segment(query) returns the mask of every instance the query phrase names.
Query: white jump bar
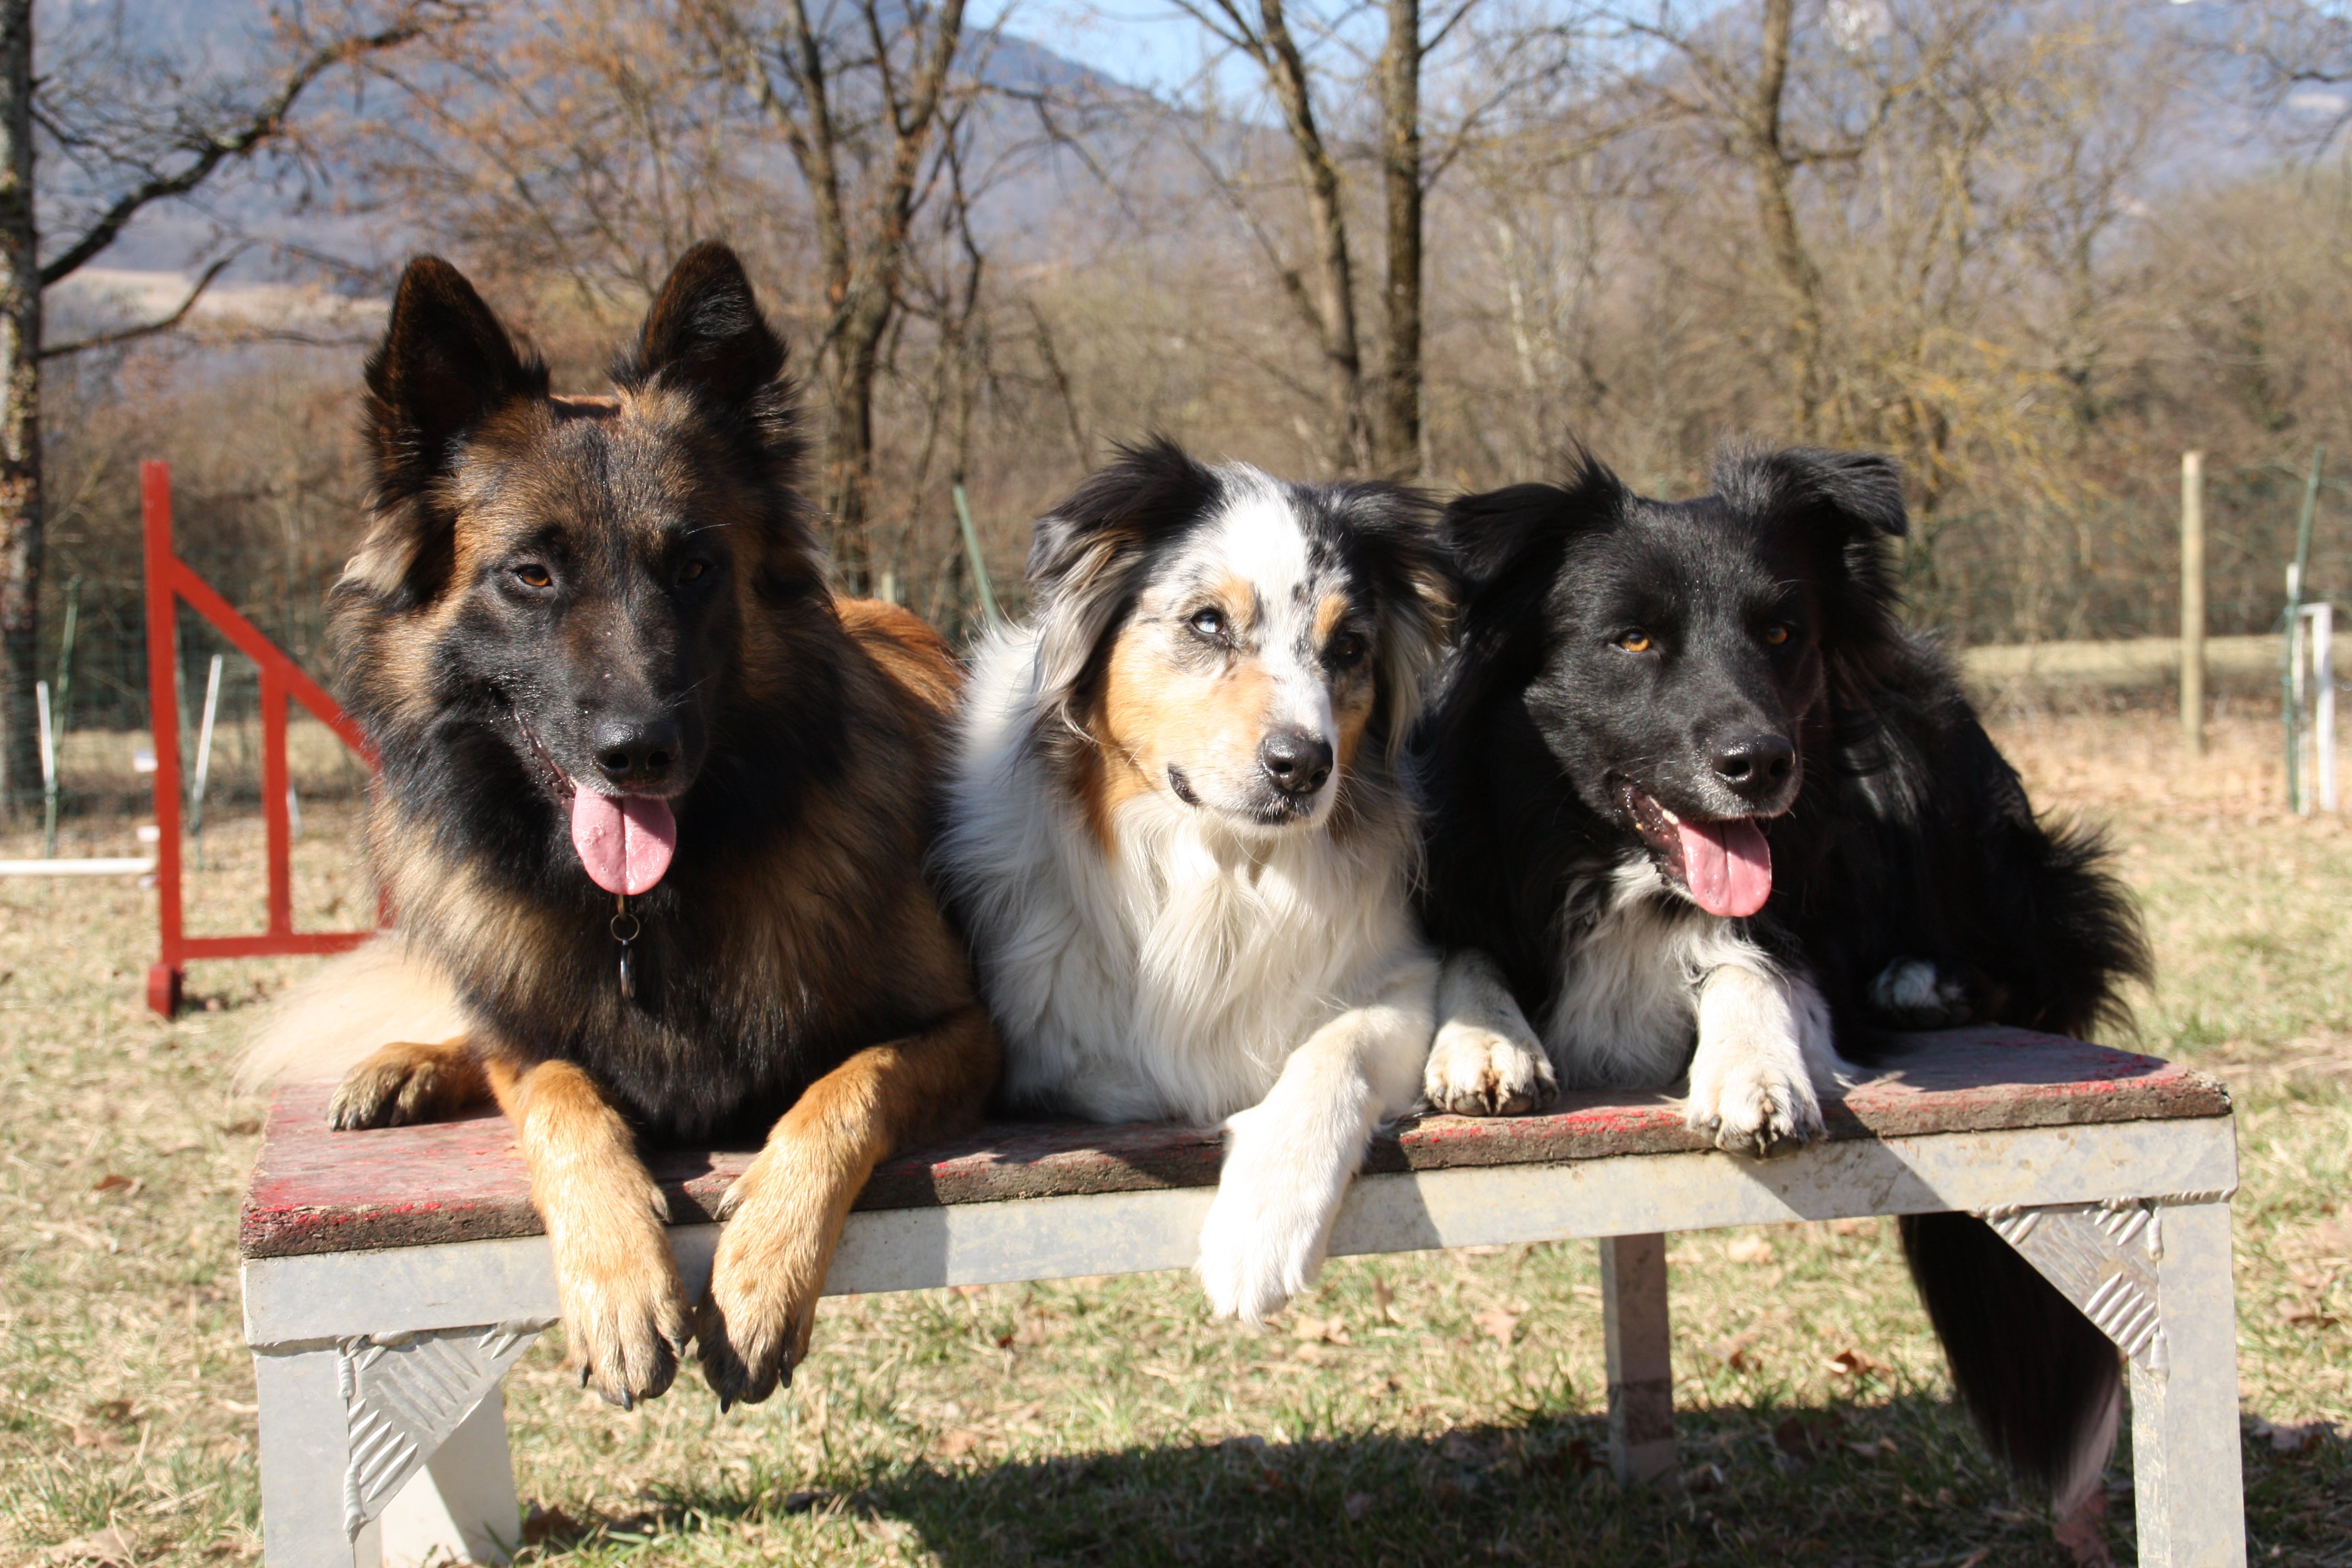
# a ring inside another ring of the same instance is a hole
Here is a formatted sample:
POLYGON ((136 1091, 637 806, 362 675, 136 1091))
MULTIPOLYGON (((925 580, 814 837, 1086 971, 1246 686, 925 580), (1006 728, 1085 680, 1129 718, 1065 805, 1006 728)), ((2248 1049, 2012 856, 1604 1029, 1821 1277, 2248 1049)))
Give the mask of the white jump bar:
POLYGON ((52 858, 0 860, 0 877, 142 875, 155 870, 155 860, 151 858, 52 858))

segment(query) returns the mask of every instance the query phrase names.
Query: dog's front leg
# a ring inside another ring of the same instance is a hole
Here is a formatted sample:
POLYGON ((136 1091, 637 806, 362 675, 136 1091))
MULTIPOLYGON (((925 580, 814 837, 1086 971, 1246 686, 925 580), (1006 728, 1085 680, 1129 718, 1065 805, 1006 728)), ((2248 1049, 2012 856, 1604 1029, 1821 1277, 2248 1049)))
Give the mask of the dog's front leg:
POLYGON ((1407 1112, 1417 1100, 1434 1026, 1436 964, 1418 955, 1398 968, 1374 1002, 1343 1014, 1317 1031, 1289 1057, 1272 1091, 1258 1104, 1228 1119, 1226 1157, 1202 1237, 1197 1272, 1217 1314, 1259 1323, 1309 1284, 1320 1265, 1333 1217, 1377 1124, 1407 1112))
POLYGON ((1834 1051, 1827 1005, 1811 981, 1759 962, 1725 963, 1707 973, 1698 987, 1696 1045, 1689 1073, 1687 1125, 1712 1135, 1718 1148, 1764 1158, 1788 1152, 1820 1138, 1823 1129, 1818 1094, 1836 1088, 1840 1076, 1852 1070, 1834 1051))
POLYGON ((490 1088, 514 1127, 530 1178, 532 1202, 547 1226, 572 1362, 607 1401, 626 1409, 669 1388, 689 1334, 689 1310, 666 1234, 666 1204, 637 1154, 632 1131, 585 1071, 572 1063, 551 1060, 520 1069, 493 1056, 487 1064, 490 1088))
POLYGON ((1466 948, 1447 954, 1438 985, 1436 1034, 1425 1071, 1423 1095, 1433 1110, 1471 1116, 1515 1115, 1538 1109, 1557 1097, 1558 1086, 1552 1065, 1496 963, 1484 952, 1466 948))
POLYGON ((724 1406, 764 1400, 807 1353, 817 1300, 848 1210, 877 1163, 902 1149, 958 1134, 976 1125, 999 1068, 1000 1048, 992 1026, 979 1006, 969 1004, 918 1035, 863 1050, 812 1085, 776 1124, 761 1150, 725 1197, 720 1215, 727 1222, 714 1258, 709 1290, 697 1316, 697 1332, 705 1375, 724 1406))

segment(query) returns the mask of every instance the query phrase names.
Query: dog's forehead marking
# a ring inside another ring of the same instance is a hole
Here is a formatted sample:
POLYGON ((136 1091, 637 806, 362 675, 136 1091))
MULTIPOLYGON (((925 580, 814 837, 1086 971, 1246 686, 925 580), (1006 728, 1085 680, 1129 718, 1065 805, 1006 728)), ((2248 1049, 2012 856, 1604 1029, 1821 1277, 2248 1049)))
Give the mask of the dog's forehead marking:
POLYGON ((1252 592, 1252 629, 1260 647, 1293 647, 1303 655, 1315 647, 1332 624, 1321 608, 1334 595, 1346 595, 1345 574, 1333 552, 1310 535, 1297 501, 1284 487, 1260 471, 1240 464, 1218 468, 1223 494, 1183 558, 1186 574, 1208 579, 1236 578, 1248 584, 1252 592))

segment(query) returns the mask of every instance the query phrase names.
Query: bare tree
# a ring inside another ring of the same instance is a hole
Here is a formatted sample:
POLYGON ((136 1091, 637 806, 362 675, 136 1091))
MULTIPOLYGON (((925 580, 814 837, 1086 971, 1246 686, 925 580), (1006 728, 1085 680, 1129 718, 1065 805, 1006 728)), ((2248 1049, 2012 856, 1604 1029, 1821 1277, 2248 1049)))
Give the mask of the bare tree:
MULTIPOLYGON (((34 700, 39 640, 38 605, 44 553, 39 363, 45 356, 41 293, 105 253, 136 216, 154 204, 189 195, 227 165, 248 160, 285 138, 289 117, 307 90, 335 68, 411 41, 448 7, 437 0, 405 0, 372 26, 317 40, 288 32, 296 58, 255 100, 228 108, 215 102, 163 105, 164 123, 155 123, 156 105, 127 101, 120 84, 90 79, 91 59, 78 61, 86 74, 37 73, 34 0, 0 0, 0 136, 7 142, 0 181, 0 799, 14 803, 37 779, 38 735, 34 700), (43 137, 101 184, 97 199, 43 262, 36 144, 43 137)), ((179 321, 220 268, 216 265, 201 277, 184 305, 151 331, 179 321)), ((89 342, 121 342, 129 334, 113 332, 89 342)), ((121 65, 100 55, 98 68, 121 65)))
POLYGON ((829 318, 819 335, 819 360, 831 416, 824 447, 823 499, 831 521, 835 563, 848 586, 862 593, 872 586, 875 454, 874 405, 884 342, 899 313, 916 216, 936 189, 941 167, 941 124, 957 83, 953 74, 964 37, 964 0, 852 0, 812 14, 809 0, 787 0, 774 7, 732 0, 704 0, 705 23, 741 88, 782 137, 807 191, 829 318))

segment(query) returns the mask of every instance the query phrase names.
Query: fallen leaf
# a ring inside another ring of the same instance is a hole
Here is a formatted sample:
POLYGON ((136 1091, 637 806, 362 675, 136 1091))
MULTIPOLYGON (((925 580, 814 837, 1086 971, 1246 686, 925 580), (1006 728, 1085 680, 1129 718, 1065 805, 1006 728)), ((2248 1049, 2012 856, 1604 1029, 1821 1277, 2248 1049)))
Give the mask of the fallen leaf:
POLYGON ((981 1434, 962 1427, 945 1432, 936 1444, 936 1451, 942 1457, 951 1458, 962 1457, 978 1447, 982 1440, 981 1434))
POLYGON ((1392 1309, 1394 1295, 1392 1289, 1385 1279, 1375 1277, 1373 1288, 1375 1309, 1383 1321, 1393 1323, 1397 1321, 1392 1309))
POLYGON ((1845 1236, 1874 1234, 1877 1228, 1877 1221, 1872 1218, 1843 1217, 1830 1221, 1830 1228, 1835 1235, 1845 1236))
POLYGON ((1864 1377, 1885 1381, 1890 1377, 1892 1368, 1856 1348, 1848 1348, 1829 1358, 1827 1364, 1837 1375, 1864 1377))
POLYGON ((1729 1369, 1735 1371, 1751 1371, 1761 1363, 1748 1353, 1759 1338, 1757 1331, 1749 1330, 1718 1342, 1712 1348, 1712 1353, 1729 1369))
POLYGON ((1682 1483, 1685 1491, 1696 1494, 1714 1492, 1722 1489, 1727 1478, 1719 1466, 1710 1461, 1683 1473, 1682 1483))
POLYGON ((1314 1342, 1298 1344, 1292 1352, 1294 1359, 1305 1364, 1321 1366, 1329 1364, 1336 1359, 1333 1352, 1322 1342, 1314 1342))
POLYGON ((89 1189, 95 1194, 107 1194, 132 1188, 139 1184, 135 1179, 110 1172, 89 1189))
POLYGON ((1730 1261, 1751 1265, 1769 1264, 1775 1256, 1771 1243, 1763 1237, 1750 1235, 1735 1238, 1727 1247, 1727 1255, 1730 1261))
POLYGON ((1991 1554, 1991 1548, 1979 1548, 1954 1564, 1952 1568, 1979 1568, 1991 1554))
POLYGON ((1349 1344, 1349 1332, 1344 1319, 1338 1317, 1323 1319, 1302 1315, 1295 1319, 1292 1327, 1293 1337, 1299 1341, 1309 1342, 1320 1342, 1341 1345, 1349 1344))
POLYGON ((1372 1493, 1360 1491, 1349 1495, 1343 1501, 1343 1512, 1350 1522, 1360 1521, 1374 1509, 1377 1500, 1372 1493))
POLYGON ((2107 1500, 2103 1491, 2094 1489, 2074 1513, 2053 1528, 2053 1540, 2068 1550, 2077 1568, 2109 1568, 2113 1562, 2104 1524, 2107 1500))
POLYGON ((2299 1453, 2333 1436, 2335 1429, 2331 1423, 2317 1421, 2303 1424, 2274 1424, 2258 1417, 2250 1427, 2250 1435, 2258 1440, 2266 1440, 2273 1451, 2282 1454, 2299 1453))
POLYGON ((118 1527, 110 1527, 68 1541, 52 1548, 45 1554, 45 1561, 60 1568, 69 1564, 87 1564, 98 1568, 134 1568, 136 1554, 131 1542, 118 1527))
POLYGON ((2307 1300, 2282 1300, 2278 1305, 2278 1316, 2284 1323, 2291 1326, 2318 1328, 2331 1327, 2338 1321, 2315 1301, 2307 1300))
POLYGON ((1512 1343, 1522 1313, 1500 1306, 1486 1309, 1474 1315, 1471 1321, 1475 1326, 1496 1340, 1499 1347, 1508 1349, 1512 1343))

